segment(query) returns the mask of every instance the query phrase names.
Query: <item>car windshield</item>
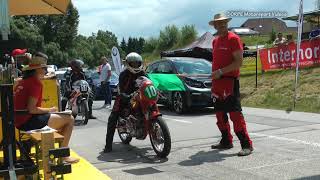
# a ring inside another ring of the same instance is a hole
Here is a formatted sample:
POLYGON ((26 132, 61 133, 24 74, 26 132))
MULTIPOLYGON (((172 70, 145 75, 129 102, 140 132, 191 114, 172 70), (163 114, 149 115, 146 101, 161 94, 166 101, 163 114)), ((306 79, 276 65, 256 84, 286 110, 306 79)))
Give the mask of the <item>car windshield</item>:
POLYGON ((93 79, 99 79, 99 74, 97 72, 93 72, 95 73, 92 73, 90 77, 93 79))
POLYGON ((111 80, 113 81, 117 81, 119 79, 118 75, 114 72, 112 72, 111 80))
POLYGON ((178 72, 178 74, 212 74, 211 63, 203 59, 180 59, 178 60, 174 60, 174 65, 178 72))

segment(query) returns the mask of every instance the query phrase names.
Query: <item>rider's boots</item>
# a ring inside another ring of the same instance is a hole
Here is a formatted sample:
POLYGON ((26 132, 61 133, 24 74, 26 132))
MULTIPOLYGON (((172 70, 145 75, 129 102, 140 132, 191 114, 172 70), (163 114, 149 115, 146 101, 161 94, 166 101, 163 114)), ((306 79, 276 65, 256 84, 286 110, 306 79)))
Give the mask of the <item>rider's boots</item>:
POLYGON ((119 114, 116 112, 112 112, 109 117, 108 122, 106 138, 106 144, 104 149, 104 153, 107 153, 112 151, 112 147, 113 139, 117 123, 117 122, 119 118, 119 114))

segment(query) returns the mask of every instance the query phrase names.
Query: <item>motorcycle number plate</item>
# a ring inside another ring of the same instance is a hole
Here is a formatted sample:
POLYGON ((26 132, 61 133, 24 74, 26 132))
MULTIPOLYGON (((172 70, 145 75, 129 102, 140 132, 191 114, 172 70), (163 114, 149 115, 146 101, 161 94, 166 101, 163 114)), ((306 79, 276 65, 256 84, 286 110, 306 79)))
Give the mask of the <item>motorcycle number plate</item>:
POLYGON ((82 92, 86 91, 84 92, 88 91, 88 87, 84 85, 82 85, 81 87, 80 85, 80 89, 82 92))

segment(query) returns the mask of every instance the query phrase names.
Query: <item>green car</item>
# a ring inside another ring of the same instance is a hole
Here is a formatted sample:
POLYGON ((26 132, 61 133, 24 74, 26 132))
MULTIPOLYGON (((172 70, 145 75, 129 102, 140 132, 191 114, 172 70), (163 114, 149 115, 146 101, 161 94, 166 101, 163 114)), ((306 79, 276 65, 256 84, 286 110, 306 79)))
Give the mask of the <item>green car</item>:
POLYGON ((146 70, 148 76, 153 82, 155 86, 160 93, 160 97, 158 103, 167 105, 173 109, 177 113, 181 114, 187 111, 192 107, 209 107, 213 106, 211 95, 211 84, 212 86, 211 73, 212 73, 211 62, 203 59, 198 58, 178 57, 171 57, 169 58, 164 58, 160 60, 154 62, 149 65, 146 70))

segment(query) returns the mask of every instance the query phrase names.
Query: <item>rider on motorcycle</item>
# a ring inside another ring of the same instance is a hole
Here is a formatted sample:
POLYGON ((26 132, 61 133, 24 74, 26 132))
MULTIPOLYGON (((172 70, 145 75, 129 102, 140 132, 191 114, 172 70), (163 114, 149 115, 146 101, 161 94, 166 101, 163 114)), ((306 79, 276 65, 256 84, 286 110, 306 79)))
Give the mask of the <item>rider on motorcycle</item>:
POLYGON ((120 109, 124 108, 126 103, 124 99, 129 99, 130 95, 132 95, 138 88, 135 86, 136 84, 135 80, 141 76, 145 76, 145 73, 143 69, 143 60, 141 56, 137 53, 133 52, 126 56, 125 63, 125 65, 126 69, 122 72, 120 73, 119 80, 119 86, 120 90, 119 94, 116 99, 111 113, 108 120, 108 124, 106 138, 106 143, 105 147, 104 152, 107 153, 112 151, 112 147, 113 139, 117 123, 120 116, 120 109))
MULTIPOLYGON (((69 99, 72 92, 72 84, 77 81, 80 80, 84 80, 88 81, 89 79, 85 74, 83 71, 82 67, 84 64, 85 63, 81 60, 75 59, 70 62, 71 71, 68 70, 64 75, 64 76, 66 80, 65 87, 64 96, 62 100, 62 110, 64 111, 66 107, 67 102, 69 99)), ((97 118, 92 115, 92 108, 93 100, 91 95, 90 94, 88 102, 89 108, 89 119, 95 119, 97 118)))

